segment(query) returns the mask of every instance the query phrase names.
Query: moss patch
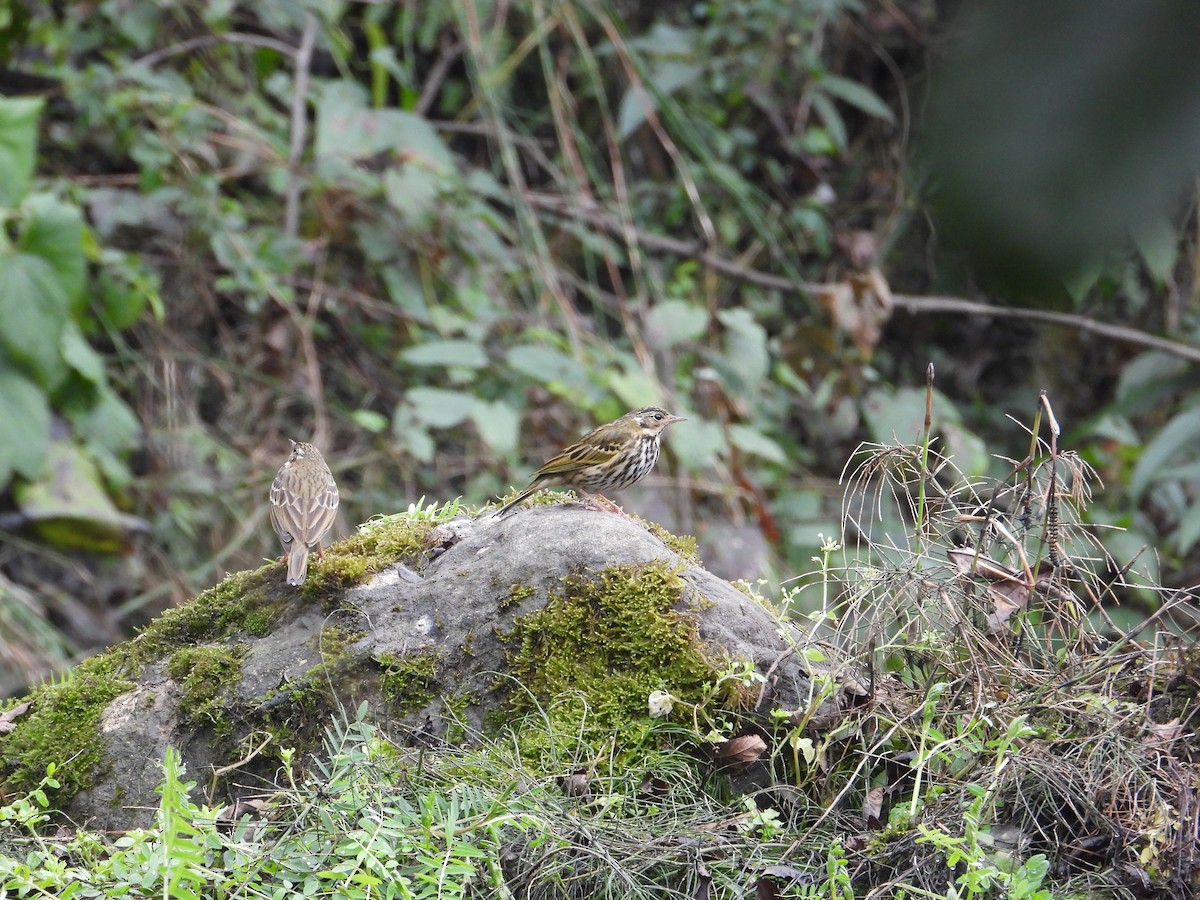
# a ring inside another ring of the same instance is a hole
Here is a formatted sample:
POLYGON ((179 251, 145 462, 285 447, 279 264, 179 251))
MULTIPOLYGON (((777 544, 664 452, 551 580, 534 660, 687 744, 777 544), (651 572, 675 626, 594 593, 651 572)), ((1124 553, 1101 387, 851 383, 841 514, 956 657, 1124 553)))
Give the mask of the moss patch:
POLYGON ((513 583, 507 593, 498 600, 497 605, 498 610, 504 610, 510 607, 518 604, 534 594, 535 590, 532 586, 513 583))
POLYGON ((422 708, 432 702, 436 696, 438 662, 441 655, 435 650, 429 649, 401 655, 383 654, 377 660, 381 666, 380 685, 384 699, 395 707, 399 713, 403 713, 422 708))
POLYGON ((332 545, 321 560, 311 560, 308 576, 301 590, 307 596, 323 596, 361 583, 390 564, 401 561, 417 567, 423 562, 430 545, 430 536, 436 524, 428 519, 401 514, 374 520, 361 527, 357 533, 332 545))
POLYGON ((661 541, 669 548, 693 565, 701 565, 701 561, 697 555, 698 547, 698 540, 692 535, 676 535, 657 523, 642 519, 639 516, 638 520, 647 530, 661 541))
POLYGON ((92 657, 80 664, 63 683, 36 687, 28 697, 34 706, 18 721, 16 731, 0 738, 0 757, 9 769, 3 783, 5 793, 23 793, 36 787, 45 774, 46 765, 52 761, 61 765, 55 775, 62 787, 52 795, 59 809, 81 789, 94 781, 102 765, 101 743, 97 731, 102 712, 115 698, 133 689, 135 685, 122 677, 121 660, 112 655, 92 657))
POLYGON ((288 591, 279 590, 284 581, 273 564, 254 571, 235 573, 183 606, 168 610, 150 624, 135 638, 109 652, 123 656, 130 663, 138 665, 158 658, 174 648, 218 641, 239 633, 261 636, 269 632, 283 611, 293 600, 288 591))
POLYGON ((694 619, 673 609, 686 586, 677 569, 662 560, 646 564, 608 568, 593 577, 578 575, 565 578, 563 591, 553 594, 545 608, 516 620, 508 660, 512 673, 533 695, 514 690, 510 702, 514 712, 524 714, 533 711, 534 698, 545 700, 573 693, 580 695, 590 723, 609 728, 648 718, 647 699, 652 691, 664 689, 681 698, 699 697, 725 660, 714 660, 699 642, 694 619))
POLYGON ((246 650, 219 646, 184 647, 173 653, 167 664, 167 674, 181 686, 179 709, 182 720, 191 724, 211 727, 218 736, 226 737, 231 733, 232 727, 227 713, 226 688, 239 680, 241 673, 241 661, 246 650))

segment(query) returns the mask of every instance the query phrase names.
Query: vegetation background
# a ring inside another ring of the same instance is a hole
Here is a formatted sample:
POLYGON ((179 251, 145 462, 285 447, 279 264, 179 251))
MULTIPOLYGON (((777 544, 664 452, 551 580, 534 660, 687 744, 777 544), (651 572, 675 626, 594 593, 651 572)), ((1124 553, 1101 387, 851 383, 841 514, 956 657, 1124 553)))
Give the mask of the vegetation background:
MULTIPOLYGON (((586 428, 653 401, 685 416, 655 474, 626 499, 671 529, 698 535, 702 559, 724 577, 783 579, 807 570, 825 535, 841 535, 839 475, 862 441, 912 440, 922 428, 926 364, 936 367, 935 434, 963 472, 983 478, 1025 455, 1039 391, 1047 391, 1071 447, 1102 477, 1087 517, 1117 568, 1133 566, 1172 589, 1195 584, 1200 557, 1196 184, 1200 148, 1192 3, 1008 3, 1002 13, 917 0, 782 0, 641 4, 596 0, 415 3, 257 2, 43 4, 0 2, 0 511, 0 697, 16 693, 234 571, 277 555, 264 497, 291 437, 325 448, 343 493, 338 533, 424 498, 485 504, 586 428)), ((1118 626, 1140 620, 1160 600, 1147 591, 1111 613, 1118 626)))

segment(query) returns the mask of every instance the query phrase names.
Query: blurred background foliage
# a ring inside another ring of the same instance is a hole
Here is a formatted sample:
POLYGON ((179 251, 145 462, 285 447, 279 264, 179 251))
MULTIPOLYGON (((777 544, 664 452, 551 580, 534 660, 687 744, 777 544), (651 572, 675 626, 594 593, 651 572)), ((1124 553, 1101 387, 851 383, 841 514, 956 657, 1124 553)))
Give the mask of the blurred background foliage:
MULTIPOLYGON (((1087 514, 1115 559, 1178 588, 1195 583, 1200 562, 1200 395, 1197 391, 1196 162, 1200 119, 1188 66, 1168 52, 1146 65, 1162 32, 1121 22, 1102 30, 1127 51, 1097 57, 1090 43, 1043 41, 1059 64, 1023 93, 991 94, 1037 56, 1002 63, 1013 21, 991 28, 927 0, 769 0, 649 4, 584 0, 454 0, 444 3, 230 2, 48 4, 0 1, 0 304, 0 694, 12 693, 235 571, 278 554, 265 512, 266 489, 292 438, 316 440, 342 485, 340 534, 374 514, 400 511, 422 496, 480 504, 524 481, 536 464, 589 427, 651 402, 683 415, 654 474, 622 499, 670 529, 697 535, 705 563, 724 577, 780 579, 811 569, 823 535, 841 535, 839 475, 861 441, 912 441, 922 429, 926 364, 937 367, 934 434, 968 477, 998 476, 1024 455, 1040 389, 1049 391, 1070 447, 1098 470, 1105 486, 1087 514), (1029 169, 1050 154, 1009 154, 981 144, 990 102, 1057 142, 1053 160, 1083 183, 1067 189, 1029 169), (1170 89, 1171 129, 1149 116, 1097 117, 1090 96, 1132 69, 1150 71, 1154 97, 1170 89), (1104 154, 1098 173, 1127 193, 1129 170, 1154 182, 1134 210, 1087 178, 1090 146, 1118 128, 1127 154, 1104 154), (1027 196, 988 218, 1018 185, 1056 201, 1031 209, 1027 196), (952 86, 939 88, 935 62, 944 52, 952 86), (1095 227, 1077 240, 1071 217, 1095 227)), ((1026 28, 1072 29, 1087 21, 1024 10, 1026 28)), ((1061 5, 1111 26, 1110 2, 1061 5)), ((1130 593, 1133 620, 1153 609, 1154 594, 1130 593)))

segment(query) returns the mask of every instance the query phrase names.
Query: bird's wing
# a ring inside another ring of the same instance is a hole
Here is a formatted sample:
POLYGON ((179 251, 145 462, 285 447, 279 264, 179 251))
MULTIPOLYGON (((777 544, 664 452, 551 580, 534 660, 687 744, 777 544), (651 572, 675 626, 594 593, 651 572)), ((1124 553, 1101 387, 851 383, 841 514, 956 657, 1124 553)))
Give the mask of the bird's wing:
POLYGON ((577 443, 569 446, 553 457, 534 472, 532 479, 570 474, 611 460, 620 450, 628 437, 622 429, 609 426, 602 426, 587 435, 577 443))
POLYGON ((285 480, 289 473, 282 471, 272 484, 270 495, 272 507, 272 523, 283 542, 294 539, 308 547, 317 544, 333 524, 339 500, 336 484, 331 479, 320 485, 318 491, 310 497, 301 495, 296 485, 285 480))

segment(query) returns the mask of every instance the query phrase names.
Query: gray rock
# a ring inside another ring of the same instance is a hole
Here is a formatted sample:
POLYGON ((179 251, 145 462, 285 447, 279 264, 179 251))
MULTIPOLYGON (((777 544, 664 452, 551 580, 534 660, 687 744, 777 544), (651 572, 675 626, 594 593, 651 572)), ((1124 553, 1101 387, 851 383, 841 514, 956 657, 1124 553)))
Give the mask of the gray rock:
MULTIPOLYGON (((695 624, 696 638, 737 664, 749 661, 758 673, 771 676, 750 716, 765 716, 771 706, 792 710, 806 705, 809 686, 802 653, 794 652, 801 637, 767 607, 679 555, 635 521, 568 503, 520 510, 505 518, 459 519, 436 528, 426 559, 392 564, 362 584, 320 601, 299 596, 282 605, 273 630, 263 636, 231 635, 210 645, 241 653, 241 670, 217 691, 221 713, 204 718, 188 707, 185 686, 169 677, 166 661, 148 664, 136 675, 136 688, 111 702, 101 716, 98 732, 103 757, 90 784, 75 796, 66 810, 76 822, 113 830, 145 824, 153 815, 166 745, 180 750, 190 777, 207 793, 213 772, 260 750, 255 760, 219 779, 212 803, 225 803, 245 785, 273 775, 279 745, 315 751, 330 710, 353 710, 365 699, 374 718, 397 740, 440 742, 488 730, 488 712, 502 708, 513 686, 506 676, 515 622, 544 608, 569 577, 593 578, 613 566, 640 566, 660 560, 677 567, 686 584, 675 608, 695 624), (414 660, 422 663, 400 688, 387 682, 387 672, 414 660)), ((265 569, 270 591, 286 591, 281 568, 265 569)))

